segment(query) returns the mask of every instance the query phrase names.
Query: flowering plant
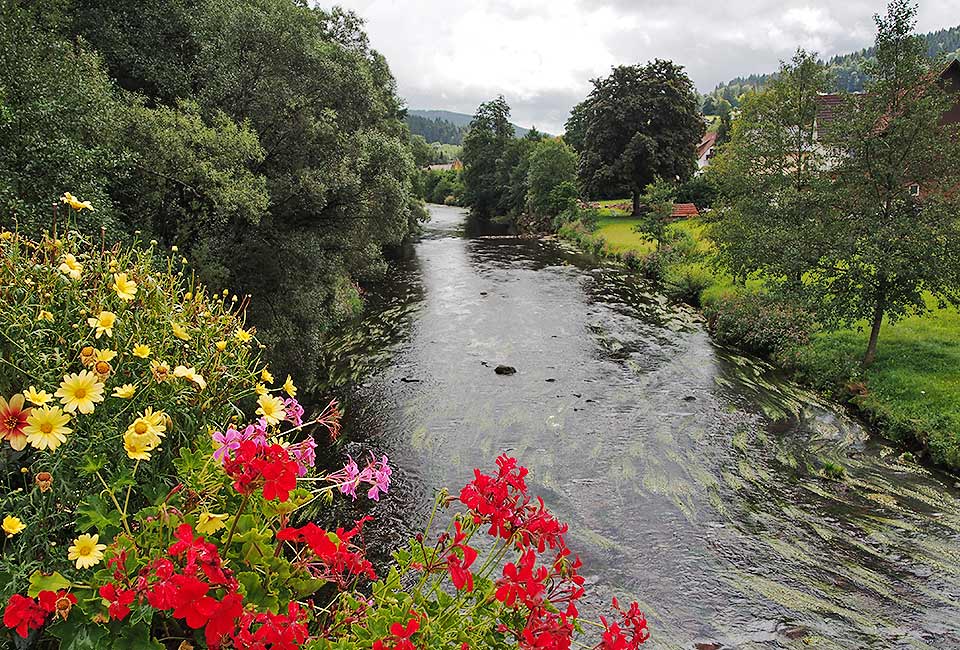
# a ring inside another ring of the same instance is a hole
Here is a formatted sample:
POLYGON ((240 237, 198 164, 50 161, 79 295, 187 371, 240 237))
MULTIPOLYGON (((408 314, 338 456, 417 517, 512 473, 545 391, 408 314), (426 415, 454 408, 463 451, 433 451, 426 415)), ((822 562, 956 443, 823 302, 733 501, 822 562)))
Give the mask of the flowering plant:
MULTIPOLYGON (((331 531, 303 519, 306 505, 340 496, 377 501, 390 490, 392 471, 387 458, 350 459, 336 472, 317 472, 315 432, 336 440, 341 412, 335 400, 308 418, 290 376, 280 385, 261 361, 254 334, 245 329, 237 302, 209 292, 185 275, 185 262, 158 254, 155 247, 96 249, 76 234, 33 242, 5 231, 0 234, 0 469, 8 487, 2 502, 5 539, 0 560, 4 627, 19 642, 75 650, 91 648, 231 648, 270 649, 569 648, 584 625, 577 606, 585 591, 579 560, 565 544, 566 527, 527 491, 525 467, 502 455, 493 474, 478 471, 457 497, 439 494, 427 530, 395 553, 392 566, 377 568, 366 557, 362 533, 368 517, 331 531), (436 515, 457 503, 462 507, 441 531, 436 515)), ((604 650, 635 648, 647 639, 647 623, 635 602, 624 611, 614 600, 615 620, 600 619, 592 647, 604 650)))

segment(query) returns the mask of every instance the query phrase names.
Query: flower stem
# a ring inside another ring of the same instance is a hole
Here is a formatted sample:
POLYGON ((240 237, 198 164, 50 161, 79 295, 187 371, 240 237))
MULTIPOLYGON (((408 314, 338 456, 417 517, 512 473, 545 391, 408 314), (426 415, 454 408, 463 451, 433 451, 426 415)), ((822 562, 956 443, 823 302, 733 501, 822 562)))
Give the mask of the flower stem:
POLYGON ((111 488, 107 484, 98 470, 95 474, 101 482, 118 512, 121 515, 121 519, 124 529, 131 538, 133 538, 132 532, 129 526, 124 509, 122 509, 111 488))
POLYGON ((236 514, 230 528, 227 539, 224 545, 224 549, 228 549, 229 547, 237 527, 240 516, 244 510, 249 500, 250 496, 249 494, 245 494, 236 514))

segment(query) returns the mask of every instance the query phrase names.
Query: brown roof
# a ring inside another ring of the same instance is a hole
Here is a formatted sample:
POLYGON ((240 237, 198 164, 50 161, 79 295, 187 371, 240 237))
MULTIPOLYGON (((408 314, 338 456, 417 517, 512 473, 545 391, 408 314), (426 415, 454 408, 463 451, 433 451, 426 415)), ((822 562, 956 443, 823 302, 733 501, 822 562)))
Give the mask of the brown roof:
POLYGON ((691 203, 675 203, 673 207, 672 218, 690 218, 699 216, 699 212, 695 204, 691 203))
POLYGON ((822 123, 832 121, 836 108, 842 104, 844 100, 844 95, 833 93, 818 94, 816 101, 817 103, 817 109, 816 120, 822 123))
POLYGON ((709 151, 709 149, 715 145, 717 137, 717 131, 706 133, 697 148, 697 157, 700 158, 709 151))

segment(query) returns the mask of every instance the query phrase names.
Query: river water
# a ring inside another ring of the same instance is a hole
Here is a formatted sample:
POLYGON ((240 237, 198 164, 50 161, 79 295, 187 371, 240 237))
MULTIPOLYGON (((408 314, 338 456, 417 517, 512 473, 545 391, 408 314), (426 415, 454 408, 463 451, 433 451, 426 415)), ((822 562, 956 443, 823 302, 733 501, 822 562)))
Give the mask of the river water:
POLYGON ((615 594, 640 601, 651 623, 651 648, 960 648, 960 495, 954 478, 919 465, 873 438, 840 411, 782 380, 767 365, 713 345, 694 313, 672 306, 625 270, 602 264, 557 242, 518 239, 475 225, 461 209, 433 205, 424 236, 391 266, 389 278, 371 289, 365 319, 330 343, 332 384, 350 380, 343 441, 334 454, 387 453, 395 470, 392 492, 370 513, 377 519, 366 541, 378 558, 423 527, 438 488, 459 489, 477 467, 491 468, 498 453, 508 451, 530 469, 530 486, 570 528, 569 545, 582 556, 592 595, 586 613, 595 612, 615 594), (846 469, 842 481, 823 477, 826 462, 846 469), (516 366, 515 376, 496 375, 496 364, 516 366))

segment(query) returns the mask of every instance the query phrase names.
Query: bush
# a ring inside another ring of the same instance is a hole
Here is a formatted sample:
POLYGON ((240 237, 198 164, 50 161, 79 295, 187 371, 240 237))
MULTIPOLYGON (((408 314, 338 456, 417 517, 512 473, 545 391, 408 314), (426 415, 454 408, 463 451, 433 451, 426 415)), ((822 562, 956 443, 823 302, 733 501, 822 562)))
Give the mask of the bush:
POLYGON ((702 292, 713 283, 713 278, 709 273, 697 268, 683 267, 679 269, 671 268, 666 272, 664 291, 670 299, 676 302, 682 302, 697 308, 701 307, 702 303, 701 298, 702 292))
POLYGON ((762 356, 785 355, 809 343, 814 324, 812 315, 802 308, 767 294, 748 293, 750 294, 724 296, 708 305, 705 309, 711 331, 717 341, 723 344, 733 345, 762 356))

